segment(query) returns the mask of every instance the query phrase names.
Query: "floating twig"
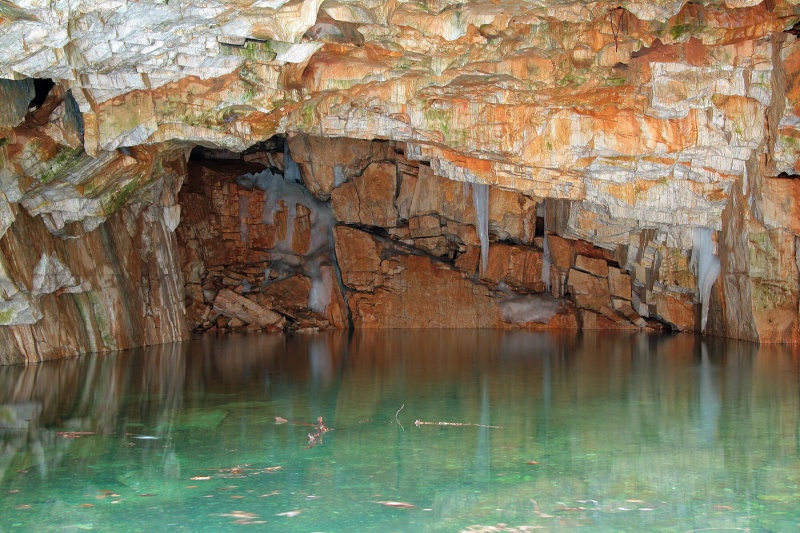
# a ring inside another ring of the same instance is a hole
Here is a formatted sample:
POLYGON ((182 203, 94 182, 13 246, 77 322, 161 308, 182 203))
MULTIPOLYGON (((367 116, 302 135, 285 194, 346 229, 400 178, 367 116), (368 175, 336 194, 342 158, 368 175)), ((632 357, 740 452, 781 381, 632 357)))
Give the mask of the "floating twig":
POLYGON ((536 500, 532 499, 528 500, 533 504, 534 508, 534 513, 541 518, 554 518, 554 515, 552 515, 545 513, 541 511, 538 504, 536 500))
POLYGON ((316 425, 311 423, 300 422, 292 421, 286 419, 282 417, 275 417, 275 421, 277 425, 283 424, 287 424, 304 426, 311 427, 316 427, 316 425))
POLYGON ((424 425, 450 426, 470 426, 474 427, 495 428, 502 428, 499 426, 486 425, 480 424, 468 423, 446 422, 426 422, 418 419, 413 423, 418 427, 424 425))
POLYGON ((85 431, 65 431, 61 432, 56 432, 56 435, 61 438, 72 439, 80 438, 84 436, 95 435, 95 432, 85 431))
POLYGON ((399 422, 398 417, 399 412, 404 408, 404 403, 399 410, 398 408, 398 410, 395 415, 395 418, 397 422, 403 430, 404 432, 404 428, 403 425, 399 422))

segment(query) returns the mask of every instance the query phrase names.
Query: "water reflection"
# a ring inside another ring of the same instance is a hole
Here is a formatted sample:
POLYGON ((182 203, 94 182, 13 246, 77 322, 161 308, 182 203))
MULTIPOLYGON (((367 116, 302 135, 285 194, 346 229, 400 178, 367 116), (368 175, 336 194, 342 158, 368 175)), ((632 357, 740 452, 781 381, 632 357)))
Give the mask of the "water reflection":
MULTIPOLYGON (((583 500, 581 518, 598 527, 633 527, 620 518, 628 508, 653 507, 654 523, 714 527, 741 527, 744 509, 766 529, 797 523, 800 437, 800 366, 795 348, 759 345, 685 335, 536 333, 464 330, 427 332, 386 331, 287 336, 268 335, 207 337, 184 343, 36 365, 0 367, 0 490, 36 489, 37 485, 69 474, 72 483, 115 484, 143 494, 155 489, 166 498, 178 498, 188 478, 242 464, 281 464, 285 473, 274 477, 286 489, 338 498, 351 490, 354 508, 380 493, 395 498, 424 500, 429 513, 405 516, 402 527, 465 527, 458 519, 488 517, 501 508, 522 522, 558 515, 567 529, 579 515, 563 510, 583 500), (320 416, 333 430, 319 445, 307 450, 309 428, 298 424, 275 425, 276 415, 293 422, 312 423, 320 416), (414 420, 470 424, 466 426, 414 425, 414 420)), ((634 524, 648 527, 642 512, 634 524)))

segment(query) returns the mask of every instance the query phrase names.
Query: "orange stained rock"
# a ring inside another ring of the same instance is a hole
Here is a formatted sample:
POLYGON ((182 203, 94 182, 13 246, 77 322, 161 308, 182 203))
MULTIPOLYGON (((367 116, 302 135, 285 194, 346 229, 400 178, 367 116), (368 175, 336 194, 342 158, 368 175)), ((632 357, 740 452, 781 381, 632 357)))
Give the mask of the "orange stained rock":
POLYGON ((786 88, 786 97, 789 105, 796 116, 800 116, 800 41, 796 40, 787 44, 785 50, 785 56, 781 64, 782 69, 785 74, 787 83, 786 88))

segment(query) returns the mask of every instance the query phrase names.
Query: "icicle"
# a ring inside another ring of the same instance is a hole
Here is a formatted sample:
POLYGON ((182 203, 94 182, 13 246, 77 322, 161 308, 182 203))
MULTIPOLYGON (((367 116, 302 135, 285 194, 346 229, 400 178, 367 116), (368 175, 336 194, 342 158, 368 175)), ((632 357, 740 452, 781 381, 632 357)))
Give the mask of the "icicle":
POLYGON ((547 204, 545 199, 540 205, 542 206, 541 214, 543 221, 544 228, 543 231, 543 247, 542 268, 542 272, 541 276, 547 292, 551 292, 550 270, 551 272, 551 262, 547 230, 547 204))
POLYGON ((720 260, 713 252, 714 244, 712 236, 712 230, 708 228, 696 228, 694 231, 692 252, 690 261, 690 265, 697 277, 701 303, 701 331, 704 331, 706 327, 711 289, 721 270, 720 260))
POLYGON ((246 247, 249 247, 249 227, 248 223, 249 215, 249 197, 246 195, 239 195, 239 223, 240 237, 246 247))
POLYGON ((488 265, 489 242, 488 227, 489 188, 487 184, 485 184, 472 183, 473 200, 476 213, 476 229, 479 237, 481 249, 481 275, 486 272, 488 265))
POLYGON ((314 264, 310 274, 312 285, 309 293, 308 302, 308 308, 315 312, 325 315, 330 302, 330 297, 333 287, 332 268, 321 269, 319 264, 314 264))

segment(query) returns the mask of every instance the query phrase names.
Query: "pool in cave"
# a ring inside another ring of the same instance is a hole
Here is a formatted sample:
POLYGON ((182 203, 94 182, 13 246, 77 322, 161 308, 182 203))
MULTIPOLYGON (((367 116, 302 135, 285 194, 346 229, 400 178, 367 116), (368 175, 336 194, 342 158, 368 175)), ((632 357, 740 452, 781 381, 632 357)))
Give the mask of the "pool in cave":
POLYGON ((673 334, 538 333, 477 330, 393 331, 320 334, 206 336, 182 343, 36 365, 0 367, 0 531, 238 531, 242 528, 270 531, 574 531, 796 531, 800 525, 800 367, 795 349, 673 334))

